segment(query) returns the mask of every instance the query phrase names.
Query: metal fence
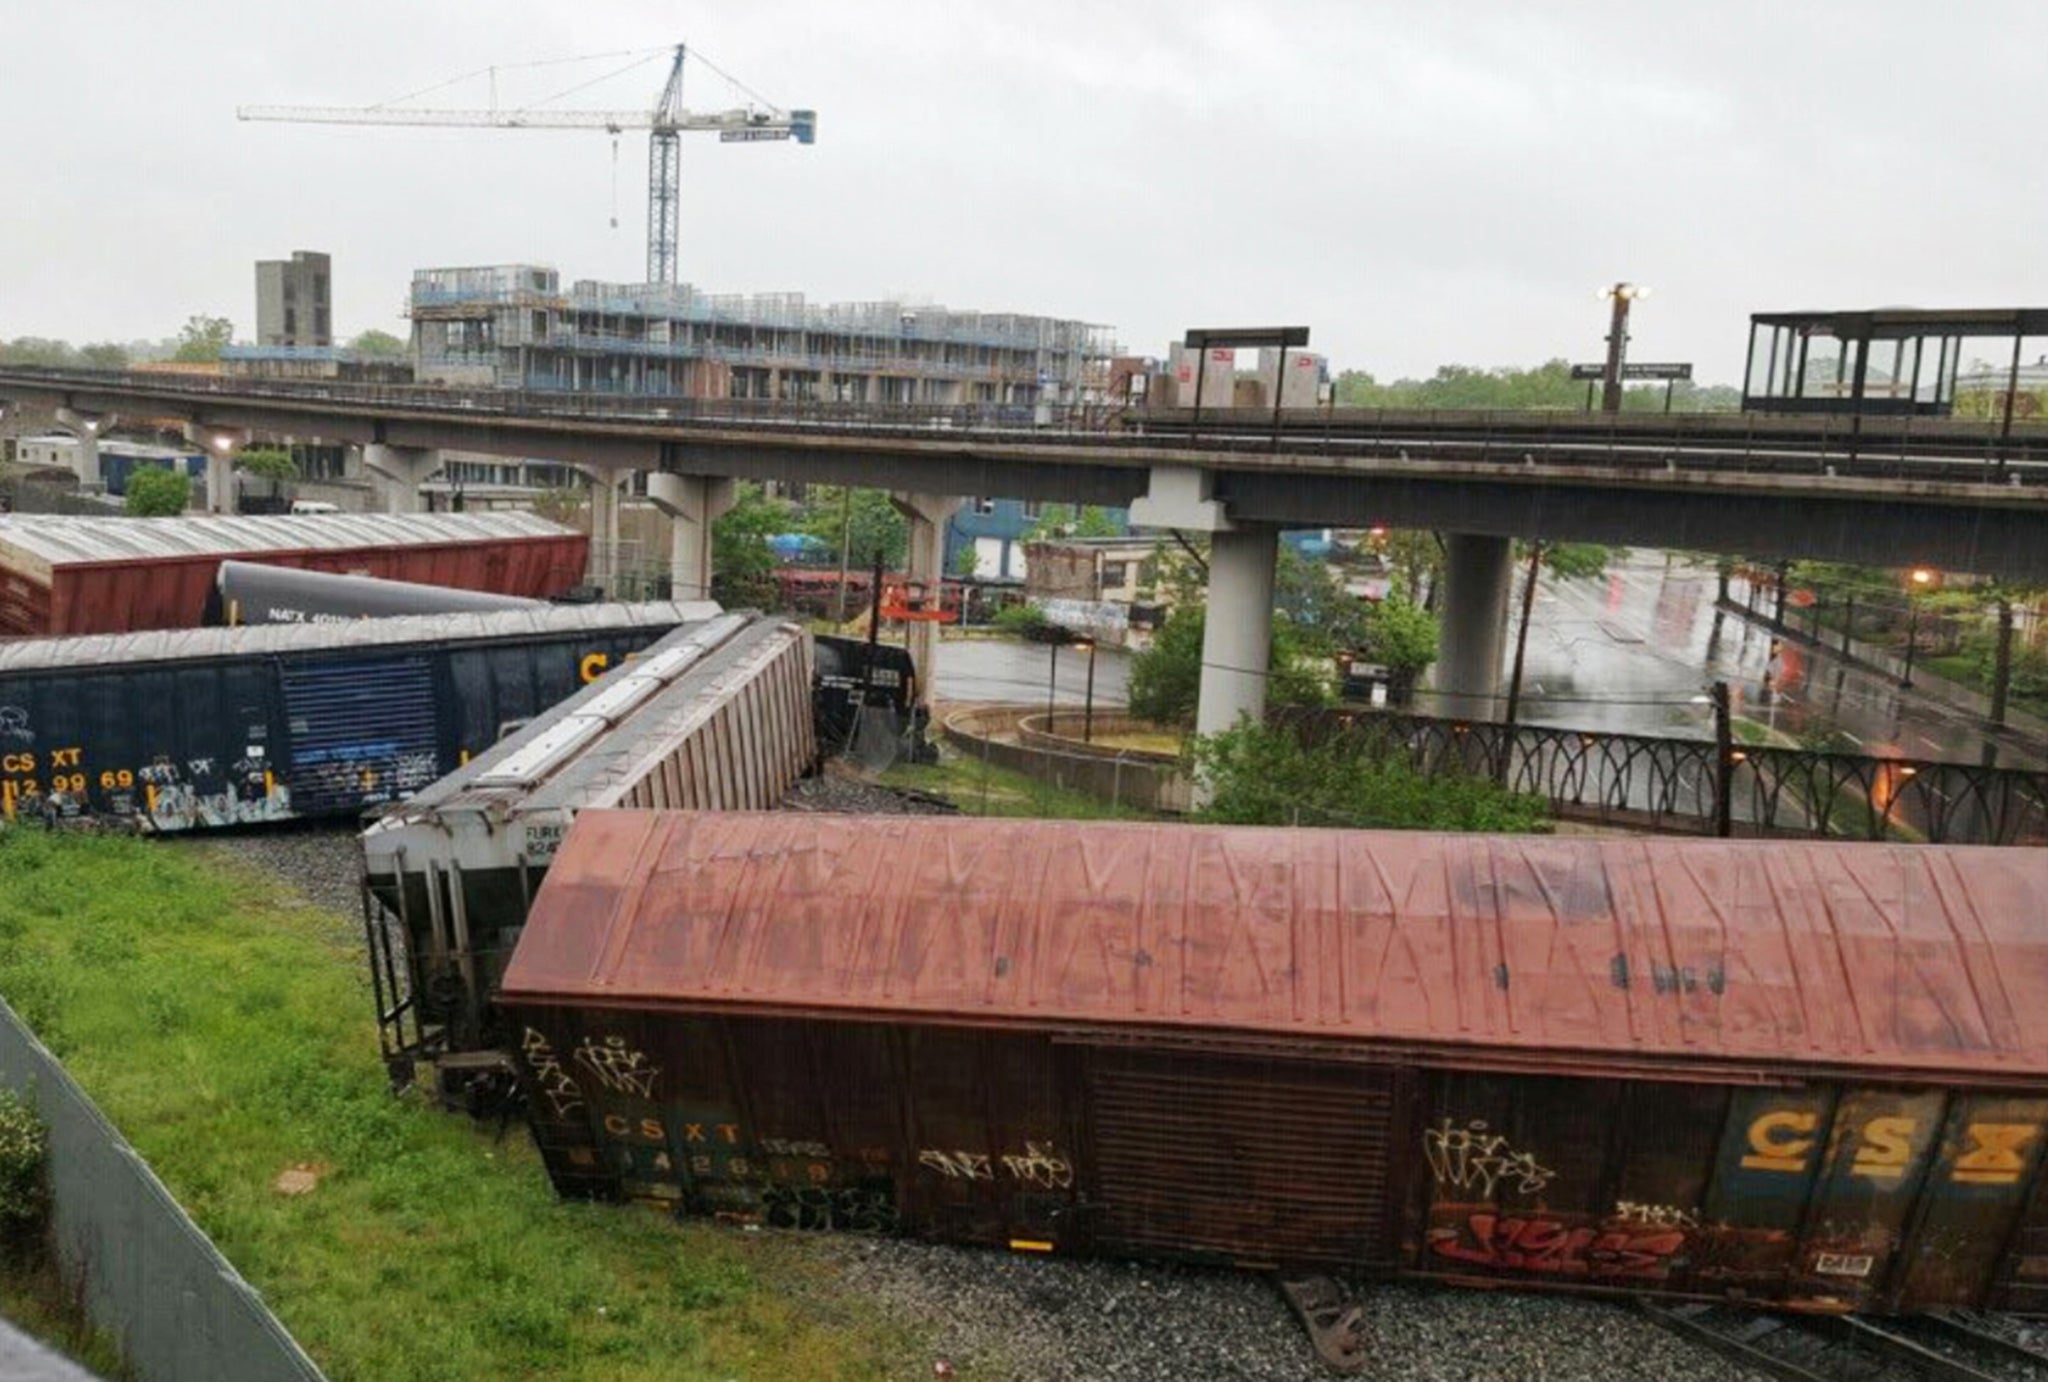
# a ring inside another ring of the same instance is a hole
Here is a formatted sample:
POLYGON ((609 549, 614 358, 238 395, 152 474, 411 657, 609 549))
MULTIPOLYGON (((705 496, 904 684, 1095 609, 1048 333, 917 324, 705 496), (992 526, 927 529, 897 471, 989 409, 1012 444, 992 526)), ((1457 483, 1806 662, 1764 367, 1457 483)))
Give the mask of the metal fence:
POLYGON ((1388 712, 1310 711, 1285 716, 1314 739, 1345 736, 1401 748, 1425 772, 1462 772, 1494 779, 1513 790, 1544 796, 1560 817, 1638 828, 1714 834, 1725 792, 1729 826, 1740 834, 2007 845, 2048 843, 2048 772, 1675 738, 1437 718, 1388 712))
POLYGON ((123 1356, 140 1382, 317 1382, 323 1375, 264 1304, 49 1052, 4 1002, 0 1002, 0 1082, 32 1101, 48 1128, 54 1247, 63 1274, 78 1285, 89 1320, 115 1338, 123 1356))

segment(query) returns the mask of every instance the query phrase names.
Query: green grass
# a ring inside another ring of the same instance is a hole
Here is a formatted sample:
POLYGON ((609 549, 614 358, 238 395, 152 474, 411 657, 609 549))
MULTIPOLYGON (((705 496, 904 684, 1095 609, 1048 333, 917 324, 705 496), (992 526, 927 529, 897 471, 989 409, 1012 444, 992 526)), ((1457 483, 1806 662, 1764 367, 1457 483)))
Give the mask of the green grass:
POLYGON ((905 1356, 902 1338, 878 1325, 863 1305, 839 1300, 801 1241, 677 1223, 645 1210, 557 1202, 521 1129, 500 1140, 464 1119, 390 1096, 378 1058, 367 986, 348 925, 309 906, 277 900, 277 886, 230 863, 232 846, 194 852, 129 839, 0 831, 0 988, 334 1380, 502 1382, 506 1379, 861 1378, 885 1376, 884 1358, 905 1356), (307 1163, 326 1169, 317 1190, 295 1198, 272 1189, 280 1171, 307 1163))
POLYGON ((48 1256, 38 1252, 25 1261, 0 1266, 0 1314, 20 1330, 110 1382, 123 1382, 131 1376, 112 1337, 91 1327, 80 1302, 60 1276, 48 1256))
POLYGON ((1043 783, 1028 775, 962 755, 949 746, 942 746, 937 765, 897 764, 879 778, 884 785, 935 793, 955 803, 966 814, 985 816, 1072 819, 1157 819, 1149 813, 1130 807, 1120 807, 1086 793, 1043 783))

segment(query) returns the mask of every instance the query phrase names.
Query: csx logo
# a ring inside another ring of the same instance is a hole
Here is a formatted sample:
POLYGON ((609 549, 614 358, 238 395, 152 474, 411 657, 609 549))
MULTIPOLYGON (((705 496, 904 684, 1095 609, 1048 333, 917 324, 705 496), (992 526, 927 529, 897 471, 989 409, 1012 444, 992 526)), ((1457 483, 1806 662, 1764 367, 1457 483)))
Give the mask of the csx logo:
POLYGON ((13 773, 33 773, 37 766, 36 756, 32 753, 0 754, 0 772, 13 773))
MULTIPOLYGON (((2040 1129, 2036 1123, 1972 1122, 1964 1128, 1962 1145, 1948 1174, 1952 1182, 1970 1184, 2010 1184, 2018 1181, 2026 1169, 2029 1150, 2040 1129)), ((1819 1113, 1806 1110, 1775 1110, 1756 1117, 1747 1128, 1748 1152, 1740 1159, 1743 1169, 1795 1173, 1806 1172, 1819 1145, 1819 1113)), ((1873 1180, 1895 1180, 1907 1173, 1914 1156, 1913 1138, 1923 1121, 1916 1117, 1888 1115, 1869 1118, 1858 1131, 1849 1174, 1873 1180)))
POLYGON ((588 684, 600 678, 608 668, 610 658, 604 653, 598 652, 585 655, 579 663, 579 673, 582 684, 588 684))

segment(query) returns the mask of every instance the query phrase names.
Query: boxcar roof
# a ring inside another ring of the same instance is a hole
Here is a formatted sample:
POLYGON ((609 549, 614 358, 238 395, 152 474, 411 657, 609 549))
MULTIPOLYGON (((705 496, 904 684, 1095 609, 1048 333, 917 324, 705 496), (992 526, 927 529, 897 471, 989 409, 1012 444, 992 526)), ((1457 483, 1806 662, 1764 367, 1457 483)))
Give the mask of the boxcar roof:
POLYGON ((2048 850, 1800 842, 1565 838, 936 818, 593 811, 580 814, 538 897, 503 984, 504 1001, 807 1012, 941 1022, 1020 1023, 1133 1037, 1135 1029, 1231 1044, 1279 1038, 1374 1046, 1509 1068, 1759 1077, 1844 1069, 1981 1083, 2039 1083, 2048 1078, 2048 850))
POLYGON ((16 515, 0 520, 0 555, 13 548, 15 565, 23 554, 48 567, 288 551, 367 549, 498 542, 569 537, 575 532, 525 511, 462 514, 193 516, 150 518, 16 515))
POLYGON ((476 613, 445 613, 320 623, 255 625, 0 641, 0 676, 44 670, 241 657, 346 648, 369 650, 393 645, 454 643, 552 633, 600 632, 697 622, 718 616, 721 607, 711 602, 566 605, 476 613))

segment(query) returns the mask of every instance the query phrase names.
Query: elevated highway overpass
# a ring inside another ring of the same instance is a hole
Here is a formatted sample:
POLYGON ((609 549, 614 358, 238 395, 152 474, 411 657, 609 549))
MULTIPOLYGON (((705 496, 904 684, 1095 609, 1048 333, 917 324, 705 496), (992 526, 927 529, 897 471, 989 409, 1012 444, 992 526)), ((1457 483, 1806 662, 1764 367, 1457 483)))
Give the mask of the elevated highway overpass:
MULTIPOLYGON (((937 579, 944 523, 963 495, 992 495, 1131 507, 1135 522, 1212 534, 1211 608, 1199 729, 1221 728, 1262 705, 1275 535, 1281 527, 1390 525, 1449 533, 1438 685, 1478 715, 1498 691, 1512 538, 1600 542, 1894 566, 1915 564, 2026 581, 2048 580, 2048 425, 1916 417, 1319 411, 1284 416, 1239 411, 1034 418, 994 412, 698 401, 274 381, 199 375, 0 369, 0 398, 52 404, 85 441, 115 417, 180 419, 226 471, 235 447, 257 435, 361 444, 367 465, 408 488, 427 478, 444 448, 562 461, 601 478, 648 472, 650 496, 677 520, 672 564, 681 593, 709 585, 709 527, 736 477, 824 482, 889 488, 912 522, 912 573, 937 579)), ((599 484, 614 517, 616 484, 599 484)))

